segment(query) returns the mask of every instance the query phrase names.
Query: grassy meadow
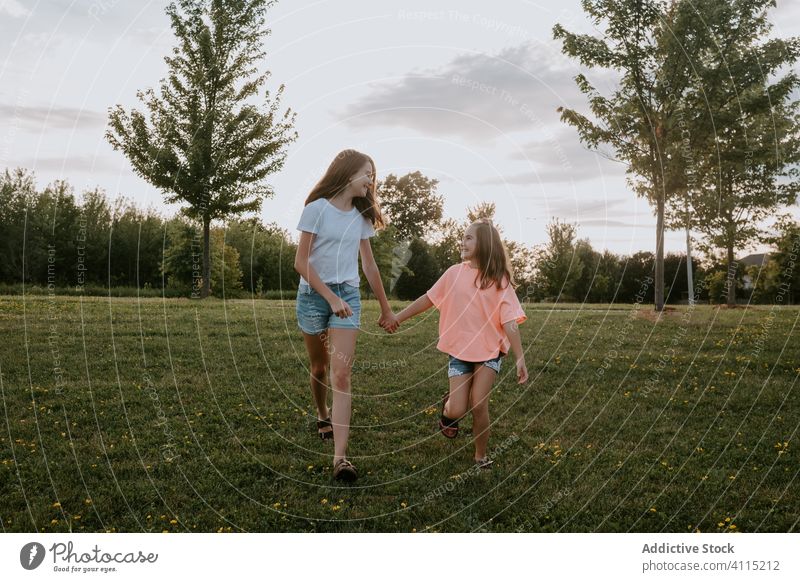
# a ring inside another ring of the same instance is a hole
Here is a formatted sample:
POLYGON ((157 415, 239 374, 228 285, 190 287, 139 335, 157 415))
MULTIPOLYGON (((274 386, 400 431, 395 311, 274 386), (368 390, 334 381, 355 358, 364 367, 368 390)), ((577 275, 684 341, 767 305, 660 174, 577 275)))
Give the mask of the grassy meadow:
POLYGON ((294 315, 294 299, 249 301, 0 296, 0 400, 0 521, 4 532, 382 531, 603 532, 797 532, 800 516, 798 430, 800 423, 800 354, 799 309, 763 306, 730 310, 708 306, 680 307, 656 321, 648 305, 527 305, 528 320, 521 328, 531 381, 517 386, 511 360, 505 360, 490 402, 493 430, 489 447, 496 461, 492 471, 474 472, 468 418, 458 439, 448 442, 434 431, 439 400, 446 387, 446 357, 435 350, 438 317, 430 311, 388 337, 377 327, 378 303, 365 300, 353 376, 354 408, 350 455, 362 476, 353 486, 331 480, 332 443, 319 441, 314 428, 305 351, 294 315))

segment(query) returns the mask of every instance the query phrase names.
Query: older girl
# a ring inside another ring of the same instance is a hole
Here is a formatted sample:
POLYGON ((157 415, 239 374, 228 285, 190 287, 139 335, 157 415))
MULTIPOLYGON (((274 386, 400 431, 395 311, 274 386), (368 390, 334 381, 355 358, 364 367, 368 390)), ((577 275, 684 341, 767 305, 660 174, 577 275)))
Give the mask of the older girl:
POLYGON ((346 457, 351 415, 351 373, 357 336, 360 326, 360 280, 358 270, 358 258, 360 253, 363 271, 381 307, 380 325, 391 332, 397 327, 396 320, 388 303, 369 240, 384 223, 376 198, 376 168, 370 157, 353 149, 340 152, 308 196, 297 228, 301 233, 295 260, 295 269, 301 275, 296 311, 310 361, 311 389, 317 414, 317 426, 321 439, 334 439, 334 478, 351 482, 357 478, 357 470, 346 457), (328 409, 326 377, 329 370, 332 393, 332 410, 328 409))

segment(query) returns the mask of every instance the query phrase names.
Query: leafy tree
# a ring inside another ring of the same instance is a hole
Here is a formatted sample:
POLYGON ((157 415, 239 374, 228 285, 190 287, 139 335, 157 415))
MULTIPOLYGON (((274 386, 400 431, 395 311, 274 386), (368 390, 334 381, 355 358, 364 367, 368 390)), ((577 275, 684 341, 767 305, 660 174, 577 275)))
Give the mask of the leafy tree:
POLYGON ((79 210, 75 202, 73 189, 65 180, 57 180, 47 186, 44 191, 35 196, 28 208, 27 235, 25 241, 25 280, 37 282, 49 286, 61 286, 74 284, 77 277, 77 253, 76 249, 77 229, 79 210))
POLYGON ((143 211, 138 208, 130 201, 121 197, 115 204, 109 241, 107 276, 103 281, 111 286, 161 287, 160 263, 164 241, 163 221, 153 210, 143 211))
POLYGON ((255 103, 270 74, 257 68, 265 56, 261 45, 269 31, 265 25, 265 12, 274 3, 269 0, 178 0, 166 8, 177 43, 172 56, 165 58, 169 75, 160 82, 160 95, 151 89, 137 94, 147 110, 148 116, 134 109, 128 112, 118 105, 110 110, 107 138, 113 147, 125 154, 138 174, 165 193, 165 200, 170 203, 182 202, 188 204, 183 210, 186 215, 201 222, 203 228, 202 297, 210 293, 210 221, 259 210, 263 199, 273 194, 263 180, 283 167, 287 146, 298 137, 293 131, 294 117, 290 110, 279 114, 282 85, 273 99, 266 91, 263 107, 255 103))
MULTIPOLYGON (((198 281, 200 274, 200 234, 195 224, 177 217, 167 224, 167 235, 168 245, 163 259, 162 271, 170 288, 190 288, 193 295, 200 292, 198 281)), ((220 296, 243 288, 239 253, 233 246, 226 244, 225 230, 216 228, 211 230, 211 279, 218 286, 213 289, 215 295, 220 296)))
POLYGON ((475 207, 468 207, 467 212, 467 226, 472 223, 480 219, 485 218, 492 220, 494 220, 496 209, 495 203, 485 202, 486 201, 478 203, 475 207))
POLYGON ((597 261, 595 275, 595 283, 592 288, 590 295, 590 301, 597 302, 609 302, 622 300, 615 296, 621 276, 621 269, 619 259, 616 255, 607 250, 597 256, 597 261))
MULTIPOLYGON (((690 209, 692 227, 703 235, 707 253, 719 248, 725 253, 726 271, 733 274, 740 270, 735 264, 735 251, 762 239, 761 222, 775 214, 781 206, 794 204, 797 200, 800 153, 800 103, 794 95, 800 84, 795 64, 800 54, 800 38, 767 39, 772 26, 768 18, 768 10, 775 5, 772 0, 736 0, 728 2, 694 0, 679 4, 686 15, 682 37, 690 38, 703 49, 689 55, 684 62, 685 74, 690 80, 682 102, 681 113, 687 128, 685 134, 695 162, 696 186, 688 195, 684 206, 690 209)), ((728 306, 735 305, 737 284, 726 285, 728 306)))
POLYGON ((214 229, 211 234, 212 238, 212 256, 211 275, 212 287, 217 295, 224 296, 243 288, 242 281, 242 273, 238 249, 226 244, 226 234, 223 229, 214 229))
MULTIPOLYGON (((83 270, 82 274, 83 284, 108 284, 109 254, 109 245, 112 229, 112 209, 103 190, 97 188, 83 192, 80 205, 80 214, 78 226, 78 251, 83 270)), ((76 284, 80 283, 79 279, 76 284)))
POLYGON ((161 270, 167 287, 174 288, 191 288, 193 296, 201 292, 200 274, 201 268, 201 260, 200 256, 201 242, 196 226, 182 217, 176 217, 166 224, 166 234, 165 251, 162 259, 161 270))
POLYGON ((587 98, 593 119, 573 109, 560 107, 561 120, 577 129, 580 140, 590 148, 599 151, 604 144, 610 146, 612 152, 601 152, 608 157, 626 164, 629 184, 638 195, 646 197, 655 208, 656 216, 655 293, 654 297, 655 309, 660 312, 664 305, 663 248, 666 204, 672 195, 665 172, 664 151, 669 139, 666 128, 673 126, 684 77, 680 68, 672 66, 664 39, 673 34, 665 17, 666 2, 659 0, 583 0, 582 5, 596 29, 602 29, 602 37, 571 33, 558 23, 553 29, 554 38, 562 41, 562 51, 585 67, 616 71, 620 77, 615 90, 608 96, 603 96, 582 72, 575 77, 578 87, 587 98))
POLYGON ((419 170, 400 177, 390 174, 378 184, 381 202, 381 208, 388 215, 389 221, 396 229, 398 238, 408 240, 427 236, 432 230, 438 226, 442 218, 443 198, 436 194, 438 180, 426 177, 419 170))
POLYGON ((407 271, 400 275, 395 288, 395 292, 400 299, 415 299, 425 293, 436 281, 440 274, 437 268, 436 262, 430 251, 430 245, 421 238, 416 238, 411 241, 409 249, 411 254, 407 264, 407 271))
POLYGON ((516 241, 504 240, 507 249, 517 287, 517 293, 522 297, 529 295, 532 290, 534 271, 535 255, 532 249, 516 241))
POLYGON ((564 223, 556 219, 547 226, 548 241, 544 247, 537 249, 536 254, 536 262, 535 285, 539 296, 546 299, 570 301, 576 299, 574 293, 577 287, 577 283, 584 273, 584 264, 576 253, 576 239, 577 231, 575 225, 564 223))
POLYGON ((653 300, 654 294, 653 278, 655 258, 652 252, 646 251, 641 251, 629 256, 620 257, 620 264, 621 272, 618 292, 617 296, 619 301, 642 302, 648 302, 653 300))
POLYGON ((228 222, 226 230, 226 243, 238 251, 243 275, 243 287, 251 293, 259 293, 269 290, 295 290, 299 282, 299 276, 293 268, 293 260, 296 248, 288 232, 275 224, 263 225, 259 219, 251 218, 244 220, 235 220, 228 222))
MULTIPOLYGON (((408 240, 401 239, 395 226, 390 222, 385 228, 377 232, 376 236, 371 239, 372 252, 381 274, 383 285, 388 294, 396 295, 396 285, 403 274, 413 275, 408 267, 408 263, 412 255, 412 251, 408 240)), ((365 277, 362 277, 362 292, 366 296, 371 296, 371 290, 365 277)))
POLYGON ((446 269, 455 264, 461 262, 460 246, 467 226, 451 218, 443 221, 440 228, 440 234, 437 241, 433 244, 432 253, 439 273, 444 273, 446 269))
POLYGON ((574 263, 583 267, 581 276, 572 279, 570 287, 564 289, 565 294, 582 302, 589 302, 594 293, 592 292, 602 291, 606 289, 608 282, 598 278, 597 268, 599 264, 600 254, 592 248, 588 239, 581 239, 576 242, 574 248, 574 263))
POLYGON ((6 169, 0 177, 0 249, 3 259, 0 263, 0 281, 7 283, 15 283, 21 281, 23 277, 23 253, 26 222, 26 214, 37 196, 34 175, 20 167, 12 171, 6 169))
POLYGON ((800 300, 800 223, 793 220, 789 217, 784 216, 777 222, 777 234, 767 240, 775 246, 775 251, 770 253, 770 261, 774 275, 771 280, 771 284, 768 288, 769 301, 787 304, 797 304, 800 300))

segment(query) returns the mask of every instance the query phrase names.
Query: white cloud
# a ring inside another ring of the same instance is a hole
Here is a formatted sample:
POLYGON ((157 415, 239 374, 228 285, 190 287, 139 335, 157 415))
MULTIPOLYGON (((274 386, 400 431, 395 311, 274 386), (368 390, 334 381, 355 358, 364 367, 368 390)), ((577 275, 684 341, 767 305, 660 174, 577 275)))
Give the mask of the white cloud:
MULTIPOLYGON (((577 71, 560 53, 555 44, 526 43, 504 49, 497 54, 467 53, 459 55, 441 68, 409 73, 398 81, 374 84, 372 92, 344 109, 340 116, 350 127, 367 127, 376 125, 406 127, 426 134, 457 136, 477 142, 495 138, 505 133, 534 130, 559 124, 558 107, 573 100, 579 95, 573 79, 577 71)), ((595 73, 591 76, 597 81, 602 76, 595 73)))
POLYGON ((30 11, 24 7, 16 0, 0 0, 0 14, 5 14, 13 18, 21 18, 30 15, 30 11))
POLYGON ((90 110, 71 107, 47 106, 15 105, 0 104, 0 117, 5 121, 5 125, 12 127, 20 127, 31 130, 38 131, 49 129, 92 129, 104 127, 106 122, 106 114, 90 110))

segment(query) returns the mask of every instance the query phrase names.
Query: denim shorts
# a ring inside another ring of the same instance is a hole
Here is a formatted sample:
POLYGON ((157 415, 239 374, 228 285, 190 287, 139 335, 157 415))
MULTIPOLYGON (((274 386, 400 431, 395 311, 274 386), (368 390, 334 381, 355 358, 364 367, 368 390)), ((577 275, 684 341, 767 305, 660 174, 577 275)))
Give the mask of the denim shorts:
POLYGON ((497 357, 483 362, 467 362, 449 355, 448 376, 449 378, 474 372, 476 366, 483 365, 488 367, 498 373, 499 373, 502 360, 505 354, 501 352, 497 357))
POLYGON ((340 283, 336 284, 328 284, 329 288, 349 305, 352 311, 352 316, 341 318, 334 314, 328 302, 312 287, 306 284, 300 284, 297 295, 296 310, 298 325, 303 332, 313 335, 317 335, 329 328, 360 329, 360 319, 361 305, 359 288, 347 283, 340 283))

